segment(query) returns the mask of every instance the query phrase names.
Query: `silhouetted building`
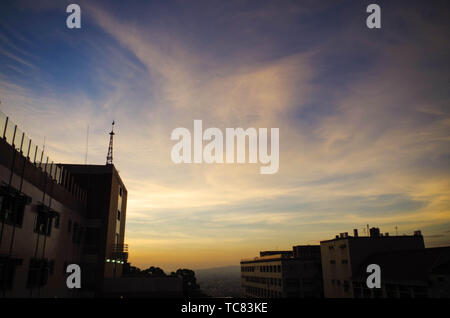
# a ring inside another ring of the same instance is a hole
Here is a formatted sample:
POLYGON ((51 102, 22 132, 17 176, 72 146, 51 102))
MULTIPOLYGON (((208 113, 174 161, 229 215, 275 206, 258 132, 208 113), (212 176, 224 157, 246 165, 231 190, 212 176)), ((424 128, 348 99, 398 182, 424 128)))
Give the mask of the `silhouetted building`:
MULTIPOLYGON (((353 286, 353 280, 360 272, 360 268, 370 256, 380 253, 402 251, 424 251, 425 247, 423 237, 419 231, 410 236, 391 236, 387 233, 383 235, 377 228, 370 229, 370 236, 358 236, 356 229, 353 236, 349 236, 347 232, 337 235, 335 239, 320 242, 321 253, 324 291, 325 297, 336 298, 352 298, 356 295, 353 286)), ((360 277, 354 282, 360 284, 360 277)), ((385 269, 381 268, 382 276, 385 269)))
POLYGON ((370 256, 359 266, 352 280, 353 294, 355 298, 450 298, 450 247, 441 247, 439 248, 429 248, 413 250, 378 253, 370 256), (381 288, 368 289, 366 282, 367 275, 366 269, 369 264, 376 264, 380 266, 381 270, 381 288))
POLYGON ((245 297, 277 298, 292 297, 323 297, 321 265, 320 246, 294 246, 292 251, 266 251, 260 252, 260 257, 241 260, 241 274, 242 296, 245 297))
POLYGON ((86 273, 83 277, 83 286, 90 290, 95 290, 96 295, 101 295, 103 291, 103 279, 108 278, 117 278, 122 276, 123 265, 128 261, 128 246, 124 243, 127 197, 127 191, 114 165, 70 165, 64 164, 60 166, 71 175, 75 182, 87 191, 86 214, 84 226, 84 231, 82 255, 82 268, 86 273))
POLYGON ((15 125, 0 112, 0 291, 2 297, 61 297, 101 295, 104 291, 104 279, 121 276, 122 266, 127 260, 127 247, 124 243, 127 191, 114 165, 97 166, 89 165, 67 165, 54 163, 15 125), (78 264, 81 268, 82 285, 80 290, 69 290, 66 285, 66 268, 68 264, 78 264))

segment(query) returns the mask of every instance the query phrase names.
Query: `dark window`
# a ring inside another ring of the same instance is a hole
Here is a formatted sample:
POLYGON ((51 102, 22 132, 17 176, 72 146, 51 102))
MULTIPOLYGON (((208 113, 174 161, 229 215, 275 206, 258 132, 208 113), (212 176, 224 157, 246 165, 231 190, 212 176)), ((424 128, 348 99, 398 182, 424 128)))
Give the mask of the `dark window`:
POLYGON ((121 221, 120 220, 120 213, 121 215, 120 210, 118 210, 117 213, 117 220, 121 221))
POLYGON ((49 208, 43 205, 39 205, 38 207, 38 211, 36 219, 35 229, 34 230, 35 232, 43 235, 50 236, 52 227, 53 215, 49 208))
POLYGON ((11 290, 13 285, 13 282, 15 274, 16 266, 23 264, 21 259, 17 259, 6 257, 1 257, 0 260, 0 289, 7 290, 11 290))
POLYGON ((60 216, 57 212, 54 217, 54 226, 55 228, 59 228, 60 224, 60 216))
POLYGON ((343 265, 344 264, 348 264, 348 260, 345 259, 341 261, 343 265))
POLYGON ((15 189, 4 187, 0 187, 0 221, 4 222, 7 224, 18 226, 22 226, 25 207, 27 204, 31 203, 31 198, 22 194, 15 189))
POLYGON ((33 288, 43 286, 45 286, 47 283, 49 275, 53 273, 54 262, 50 262, 46 259, 31 259, 29 265, 28 277, 27 282, 27 288, 33 288))
POLYGON ((336 264, 335 260, 330 260, 330 264, 336 264))

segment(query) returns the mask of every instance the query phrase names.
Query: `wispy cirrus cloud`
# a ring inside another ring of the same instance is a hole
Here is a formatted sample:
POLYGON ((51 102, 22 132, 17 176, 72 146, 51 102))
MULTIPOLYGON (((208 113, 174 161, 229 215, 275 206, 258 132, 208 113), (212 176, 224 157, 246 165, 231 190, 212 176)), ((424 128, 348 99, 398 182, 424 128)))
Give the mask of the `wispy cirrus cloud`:
MULTIPOLYGON (((221 10, 198 1, 195 6, 208 12, 181 6, 173 14, 165 7, 152 7, 152 19, 147 19, 134 4, 122 12, 102 4, 81 3, 87 27, 85 36, 57 32, 54 40, 80 55, 63 76, 55 70, 42 67, 49 58, 45 52, 32 52, 38 59, 27 56, 19 41, 7 38, 14 45, 7 54, 20 54, 22 61, 34 65, 34 75, 49 80, 42 83, 34 79, 39 91, 22 77, 0 72, 0 89, 4 109, 38 141, 47 136, 47 147, 55 160, 83 163, 87 124, 90 125, 89 162, 103 164, 107 148, 107 130, 113 118, 117 123, 115 163, 128 187, 127 239, 132 249, 131 260, 141 266, 151 264, 172 267, 185 262, 195 267, 226 263, 237 263, 239 257, 248 257, 265 248, 289 248, 290 244, 311 243, 332 237, 335 232, 365 227, 367 223, 381 226, 382 230, 393 232, 396 225, 405 232, 421 228, 437 235, 450 218, 448 147, 450 130, 449 97, 445 86, 447 75, 445 30, 439 18, 432 20, 413 6, 407 10, 393 5, 386 17, 388 32, 370 33, 351 16, 360 9, 343 1, 341 5, 330 2, 280 6, 257 4, 243 9, 239 3, 222 4, 221 10), (202 119, 205 127, 280 127, 280 171, 268 178, 259 174, 256 165, 174 165, 170 159, 170 132, 181 125, 192 130, 193 119, 202 119), (396 26, 394 22, 407 19, 413 24, 410 30, 396 26), (328 17, 329 24, 318 25, 314 22, 328 17), (53 84, 54 78, 68 83, 53 84), (339 13, 330 15, 330 9, 339 13)), ((446 237, 429 237, 434 245, 446 237)), ((11 66, 23 68, 26 64, 16 60, 11 66)))

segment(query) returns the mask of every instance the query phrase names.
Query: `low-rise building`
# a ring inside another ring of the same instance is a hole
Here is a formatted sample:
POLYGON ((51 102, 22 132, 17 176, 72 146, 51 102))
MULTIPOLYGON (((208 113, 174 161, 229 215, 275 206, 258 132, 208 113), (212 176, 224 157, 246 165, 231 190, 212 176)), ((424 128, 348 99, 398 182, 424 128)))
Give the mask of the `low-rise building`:
POLYGON ((320 254, 320 246, 294 246, 292 251, 261 251, 259 257, 241 260, 241 277, 242 297, 259 298, 311 297, 323 297, 321 273, 320 254))

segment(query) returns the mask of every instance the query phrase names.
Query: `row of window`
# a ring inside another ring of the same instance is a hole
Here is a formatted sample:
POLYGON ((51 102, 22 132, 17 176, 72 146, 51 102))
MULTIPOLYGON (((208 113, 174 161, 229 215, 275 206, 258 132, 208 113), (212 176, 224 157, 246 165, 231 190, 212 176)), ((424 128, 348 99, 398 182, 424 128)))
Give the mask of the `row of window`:
MULTIPOLYGON (((31 198, 9 187, 3 186, 0 189, 0 220, 6 223, 17 227, 21 227, 23 223, 24 211, 26 206, 32 202, 31 198)), ((40 203, 37 207, 37 214, 34 228, 34 232, 41 235, 50 236, 53 228, 60 228, 60 214, 52 210, 48 207, 40 203)), ((80 244, 86 229, 82 227, 81 228, 77 222, 72 225, 72 220, 69 220, 68 225, 68 233, 72 232, 72 242, 76 244, 80 244)))
POLYGON ((255 272, 255 270, 259 270, 261 272, 281 272, 281 265, 269 265, 265 266, 242 266, 241 269, 242 272, 255 272))
MULTIPOLYGON (((49 276, 53 274, 55 262, 53 260, 32 258, 29 263, 26 285, 27 288, 36 288, 44 286, 47 284, 49 276)), ((18 259, 5 257, 0 258, 0 290, 11 290, 13 286, 13 282, 15 274, 16 267, 22 265, 23 262, 22 259, 18 259)))
POLYGON ((275 298, 280 298, 282 297, 282 293, 280 291, 276 291, 274 290, 261 288, 255 287, 246 286, 245 288, 245 292, 248 298, 249 297, 256 297, 275 298))
MULTIPOLYGON (((30 289, 43 287, 43 286, 47 285, 49 277, 54 274, 55 265, 55 261, 46 259, 34 258, 30 259, 26 284, 26 288, 30 289)), ((23 265, 23 260, 19 259, 4 257, 0 257, 0 290, 12 290, 16 267, 23 265)), ((64 262, 62 275, 66 275, 66 269, 69 263, 68 261, 64 262)))
POLYGON ((425 286, 410 286, 391 284, 384 284, 384 288, 378 289, 368 289, 365 283, 353 282, 353 290, 355 298, 380 298, 384 297, 391 298, 428 298, 428 288, 425 286))
POLYGON ((282 286, 282 280, 278 278, 268 277, 261 277, 247 276, 243 276, 243 278, 246 282, 250 282, 268 285, 277 286, 282 286))

